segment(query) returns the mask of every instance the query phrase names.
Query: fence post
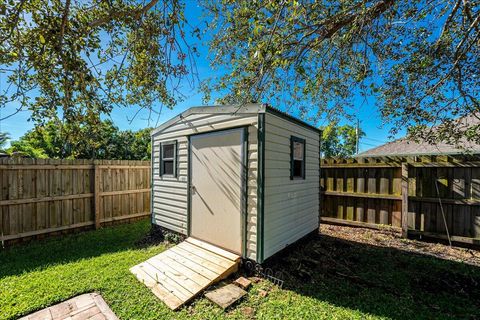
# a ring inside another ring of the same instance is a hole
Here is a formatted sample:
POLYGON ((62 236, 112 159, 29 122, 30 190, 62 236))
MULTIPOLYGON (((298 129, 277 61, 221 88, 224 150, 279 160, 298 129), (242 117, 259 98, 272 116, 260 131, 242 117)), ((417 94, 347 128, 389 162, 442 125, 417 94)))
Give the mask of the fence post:
POLYGON ((402 163, 401 169, 402 177, 401 187, 402 201, 402 217, 401 221, 402 229, 402 237, 407 239, 408 235, 408 163, 402 163))
POLYGON ((100 228, 101 224, 101 212, 100 207, 101 201, 100 203, 101 182, 101 168, 98 167, 98 164, 94 163, 94 173, 95 171, 94 178, 94 200, 95 206, 94 204, 95 209, 94 211, 95 223, 95 227, 96 229, 100 228))

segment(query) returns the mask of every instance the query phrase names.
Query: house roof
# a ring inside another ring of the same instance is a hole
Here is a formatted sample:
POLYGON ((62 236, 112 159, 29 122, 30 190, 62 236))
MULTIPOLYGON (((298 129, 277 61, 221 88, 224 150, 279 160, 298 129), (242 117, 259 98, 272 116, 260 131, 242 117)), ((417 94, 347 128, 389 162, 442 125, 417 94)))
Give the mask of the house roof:
POLYGON ((227 114, 252 114, 269 112, 289 120, 317 132, 321 132, 320 129, 301 120, 287 113, 266 104, 243 104, 241 105, 233 105, 201 106, 191 107, 183 112, 160 125, 151 132, 152 135, 162 131, 166 128, 186 117, 192 114, 212 113, 227 114))
MULTIPOLYGON (((357 155, 356 157, 366 157, 389 156, 403 156, 426 155, 459 154, 470 153, 480 153, 480 144, 478 144, 464 140, 459 142, 462 146, 462 148, 458 148, 451 144, 446 143, 430 144, 427 142, 416 142, 404 137, 368 150, 357 155)), ((457 120, 455 124, 458 128, 465 129, 474 125, 480 125, 480 121, 479 117, 470 114, 469 116, 463 117, 457 120)), ((431 130, 435 130, 434 126, 431 130)))

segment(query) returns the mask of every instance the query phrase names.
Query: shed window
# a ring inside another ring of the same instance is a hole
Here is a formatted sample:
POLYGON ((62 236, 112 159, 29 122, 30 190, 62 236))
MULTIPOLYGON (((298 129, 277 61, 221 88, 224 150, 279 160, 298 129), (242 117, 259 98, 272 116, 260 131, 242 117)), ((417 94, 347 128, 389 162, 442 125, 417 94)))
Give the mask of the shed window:
POLYGON ((299 138, 291 135, 291 172, 290 177, 293 181, 293 179, 305 179, 305 139, 299 138))
POLYGON ((160 145, 160 175, 163 176, 163 175, 176 176, 176 168, 177 144, 175 140, 171 142, 167 142, 160 145))

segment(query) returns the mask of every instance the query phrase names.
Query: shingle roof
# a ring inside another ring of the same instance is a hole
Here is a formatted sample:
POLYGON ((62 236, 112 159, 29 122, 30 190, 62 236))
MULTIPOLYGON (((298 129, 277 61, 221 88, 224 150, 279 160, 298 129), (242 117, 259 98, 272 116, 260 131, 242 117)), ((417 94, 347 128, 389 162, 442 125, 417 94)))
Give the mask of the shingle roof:
MULTIPOLYGON (((463 148, 457 148, 453 145, 445 143, 431 144, 424 142, 415 142, 406 138, 402 138, 379 146, 360 153, 355 157, 397 156, 429 155, 450 154, 462 154, 467 152, 472 153, 480 153, 480 144, 464 141, 462 144, 463 148)), ((479 125, 480 121, 479 117, 472 115, 459 119, 456 125, 464 129, 467 127, 474 125, 479 125)))

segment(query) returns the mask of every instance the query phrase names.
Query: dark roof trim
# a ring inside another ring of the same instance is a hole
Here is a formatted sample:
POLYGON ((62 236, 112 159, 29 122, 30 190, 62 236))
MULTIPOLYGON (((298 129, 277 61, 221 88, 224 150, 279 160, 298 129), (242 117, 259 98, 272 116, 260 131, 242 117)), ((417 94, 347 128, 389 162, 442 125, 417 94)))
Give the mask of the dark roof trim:
POLYGON ((271 106, 267 104, 265 106, 265 111, 283 118, 287 120, 291 121, 306 128, 314 131, 318 133, 322 133, 322 130, 312 125, 308 124, 308 123, 297 118, 289 114, 271 106))

